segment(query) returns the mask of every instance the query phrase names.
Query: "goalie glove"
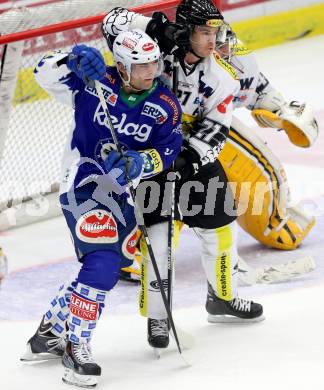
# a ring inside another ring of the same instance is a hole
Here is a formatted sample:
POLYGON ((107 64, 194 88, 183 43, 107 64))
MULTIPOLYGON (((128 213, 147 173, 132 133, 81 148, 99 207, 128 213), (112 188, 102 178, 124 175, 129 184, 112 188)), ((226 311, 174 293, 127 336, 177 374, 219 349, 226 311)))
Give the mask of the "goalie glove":
POLYGON ((293 101, 288 104, 279 92, 273 90, 265 94, 261 94, 254 107, 251 114, 260 127, 269 127, 283 129, 292 143, 297 146, 302 147, 309 147, 313 145, 318 136, 318 125, 314 116, 313 111, 309 104, 303 104, 293 101))

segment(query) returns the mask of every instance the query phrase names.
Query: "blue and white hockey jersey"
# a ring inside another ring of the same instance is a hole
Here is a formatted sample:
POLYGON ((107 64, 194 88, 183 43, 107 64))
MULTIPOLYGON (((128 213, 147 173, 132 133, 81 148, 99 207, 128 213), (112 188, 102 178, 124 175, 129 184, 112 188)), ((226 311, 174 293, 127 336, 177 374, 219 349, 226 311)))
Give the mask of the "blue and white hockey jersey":
MULTIPOLYGON (((121 81, 116 68, 107 66, 105 77, 101 81, 105 96, 117 136, 123 148, 143 151, 145 163, 143 178, 148 178, 168 168, 171 164, 180 150, 182 141, 181 120, 182 111, 178 102, 169 89, 156 80, 151 89, 140 94, 126 95, 121 86, 121 81)), ((95 89, 87 85, 66 67, 63 60, 68 53, 54 52, 43 57, 38 64, 34 71, 36 81, 52 96, 57 100, 74 107, 74 120, 64 156, 61 184, 61 193, 67 192, 72 186, 76 187, 82 180, 94 174, 98 175, 103 173, 103 162, 109 152, 114 146, 105 114, 98 97, 95 89)))

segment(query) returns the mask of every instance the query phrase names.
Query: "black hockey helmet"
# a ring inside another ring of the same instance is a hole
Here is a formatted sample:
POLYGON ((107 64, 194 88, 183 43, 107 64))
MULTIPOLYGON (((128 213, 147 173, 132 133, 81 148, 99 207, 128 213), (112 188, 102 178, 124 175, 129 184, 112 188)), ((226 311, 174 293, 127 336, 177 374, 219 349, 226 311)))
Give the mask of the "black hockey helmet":
POLYGON ((182 0, 182 2, 178 5, 176 13, 176 22, 183 24, 200 26, 204 25, 212 27, 218 27, 223 20, 224 19, 221 13, 211 0, 182 0))

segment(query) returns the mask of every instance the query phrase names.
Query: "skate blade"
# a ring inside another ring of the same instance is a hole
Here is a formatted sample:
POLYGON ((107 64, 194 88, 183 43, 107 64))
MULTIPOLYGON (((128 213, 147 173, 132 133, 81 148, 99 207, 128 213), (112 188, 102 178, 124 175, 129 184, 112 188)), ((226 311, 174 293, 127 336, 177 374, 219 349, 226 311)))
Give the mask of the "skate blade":
POLYGON ((161 352, 162 352, 160 348, 153 348, 153 352, 156 359, 160 359, 161 357, 161 352))
POLYGON ((59 359, 63 357, 57 355, 45 352, 43 353, 34 353, 32 352, 30 344, 27 344, 27 348, 25 353, 22 357, 21 355, 20 361, 25 362, 45 361, 48 360, 59 359))
POLYGON ((258 317, 245 319, 246 318, 242 318, 228 315, 213 315, 209 314, 206 320, 210 323, 254 323, 262 321, 266 318, 262 315, 258 317))
POLYGON ((65 384, 67 384, 72 385, 84 388, 95 388, 98 382, 98 378, 97 376, 85 375, 80 375, 76 373, 71 369, 67 368, 66 367, 63 375, 62 380, 65 384))

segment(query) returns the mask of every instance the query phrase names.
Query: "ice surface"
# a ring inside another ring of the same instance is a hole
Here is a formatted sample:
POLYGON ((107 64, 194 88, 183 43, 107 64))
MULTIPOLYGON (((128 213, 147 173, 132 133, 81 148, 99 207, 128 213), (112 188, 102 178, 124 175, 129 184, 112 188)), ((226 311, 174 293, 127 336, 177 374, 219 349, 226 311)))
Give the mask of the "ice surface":
MULTIPOLYGON (((317 263, 316 271, 290 282, 273 285, 240 286, 240 296, 257 298, 264 306, 266 321, 251 325, 211 325, 206 322, 205 302, 206 286, 199 258, 199 242, 190 230, 183 231, 177 256, 174 310, 177 324, 196 338, 195 346, 185 354, 192 363, 192 368, 185 368, 173 344, 157 362, 146 342, 146 322, 137 313, 137 287, 120 283, 109 295, 107 307, 93 340, 93 352, 104 370, 98 388, 128 389, 132 386, 142 389, 196 388, 205 386, 219 388, 248 390, 284 388, 291 389, 321 388, 323 381, 321 370, 324 364, 324 308, 322 302, 324 290, 324 137, 322 132, 316 145, 310 150, 302 150, 289 144, 284 134, 277 134, 269 130, 258 130, 285 165, 294 199, 301 202, 317 215, 317 224, 299 249, 292 252, 284 252, 265 248, 240 230, 239 243, 240 253, 250 265, 281 263, 311 254, 317 263)), ((41 316, 60 283, 77 271, 78 268, 63 217, 10 231, 0 236, 0 242, 9 257, 11 272, 0 292, 1 376, 1 389, 55 390, 67 387, 61 383, 62 368, 59 361, 27 365, 19 362, 19 358, 29 337, 34 333, 41 316)), ((256 53, 262 70, 287 97, 306 101, 314 105, 321 131, 324 125, 324 108, 322 70, 324 66, 324 35, 261 50, 256 53)), ((249 114, 240 110, 238 116, 255 129, 254 123, 249 114)))

